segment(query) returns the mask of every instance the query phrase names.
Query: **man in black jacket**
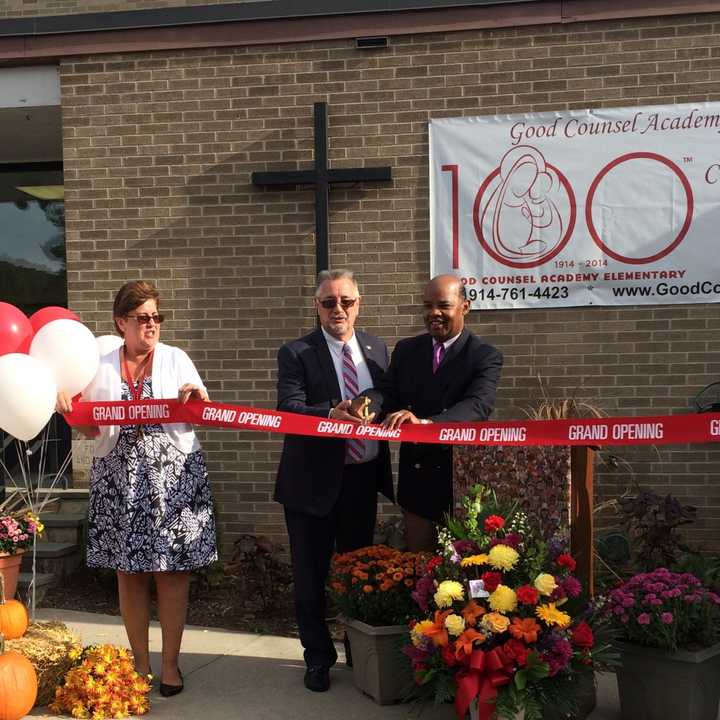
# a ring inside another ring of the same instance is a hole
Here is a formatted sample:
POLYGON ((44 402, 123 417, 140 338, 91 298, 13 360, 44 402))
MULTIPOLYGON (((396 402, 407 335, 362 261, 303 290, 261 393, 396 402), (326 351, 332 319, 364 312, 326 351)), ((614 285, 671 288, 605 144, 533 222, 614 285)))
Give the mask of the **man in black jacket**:
MULTIPOLYGON (((275 499, 283 504, 290 543, 297 620, 307 668, 304 681, 307 688, 316 692, 329 689, 329 668, 335 663, 337 655, 325 621, 325 586, 333 550, 345 552, 372 544, 376 516, 378 491, 394 499, 388 443, 286 435, 275 486, 275 499)), ((352 272, 345 270, 320 272, 314 300, 321 328, 280 348, 278 356, 277 405, 279 410, 340 420, 358 421, 348 411, 351 399, 372 386, 388 367, 389 355, 385 341, 353 328, 360 308, 360 296, 352 272)))
MULTIPOLYGON (((404 423, 469 422, 486 420, 492 412, 503 360, 501 352, 463 327, 469 308, 464 286, 458 277, 440 274, 428 283, 423 294, 423 316, 428 333, 399 341, 394 349, 388 371, 365 396, 371 399, 370 412, 385 415, 384 424, 393 430, 404 423)), ((452 507, 452 478, 453 460, 452 445, 401 443, 398 485, 398 502, 403 509, 409 550, 433 550, 436 545, 435 526, 452 507)))

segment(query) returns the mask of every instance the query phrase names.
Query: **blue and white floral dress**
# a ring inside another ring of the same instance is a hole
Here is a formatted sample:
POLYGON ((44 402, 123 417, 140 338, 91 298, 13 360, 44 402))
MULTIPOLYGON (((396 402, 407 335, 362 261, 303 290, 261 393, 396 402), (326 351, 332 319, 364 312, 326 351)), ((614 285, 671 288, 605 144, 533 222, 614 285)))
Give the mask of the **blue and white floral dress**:
MULTIPOLYGON (((115 569, 127 572, 190 571, 206 566, 217 559, 215 520, 206 464, 202 449, 186 454, 178 450, 161 426, 162 425, 122 426, 116 446, 105 457, 95 457, 92 464, 88 519, 87 563, 90 567, 115 569)), ((141 399, 152 399, 152 377, 144 379, 141 399)), ((128 384, 122 379, 121 394, 123 400, 131 399, 128 384)))

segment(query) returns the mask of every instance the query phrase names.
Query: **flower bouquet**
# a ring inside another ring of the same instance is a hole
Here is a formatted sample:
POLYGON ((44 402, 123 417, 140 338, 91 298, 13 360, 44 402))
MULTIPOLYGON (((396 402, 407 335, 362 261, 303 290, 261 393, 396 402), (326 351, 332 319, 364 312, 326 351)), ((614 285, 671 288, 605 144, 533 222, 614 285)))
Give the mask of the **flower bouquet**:
POLYGON ((68 713, 77 718, 93 718, 93 720, 103 720, 107 718, 120 718, 145 714, 149 709, 148 695, 150 691, 149 681, 135 671, 131 655, 128 650, 110 645, 98 645, 76 650, 72 653, 76 663, 66 674, 64 684, 56 689, 55 699, 50 708, 55 713, 68 713))
POLYGON ((580 676, 588 676, 599 663, 613 660, 612 645, 598 639, 598 626, 592 628, 589 615, 580 615, 582 584, 574 577, 575 561, 566 551, 565 539, 556 535, 547 541, 531 530, 527 517, 510 505, 502 505, 491 491, 476 485, 464 500, 461 516, 447 521, 447 527, 439 532, 441 552, 426 563, 425 572, 412 595, 420 611, 410 622, 410 644, 404 649, 411 661, 419 696, 433 697, 436 703, 454 701, 457 716, 463 720, 472 708, 482 720, 514 717, 523 710, 526 720, 541 720, 551 707, 560 716, 576 711, 574 697, 580 676))

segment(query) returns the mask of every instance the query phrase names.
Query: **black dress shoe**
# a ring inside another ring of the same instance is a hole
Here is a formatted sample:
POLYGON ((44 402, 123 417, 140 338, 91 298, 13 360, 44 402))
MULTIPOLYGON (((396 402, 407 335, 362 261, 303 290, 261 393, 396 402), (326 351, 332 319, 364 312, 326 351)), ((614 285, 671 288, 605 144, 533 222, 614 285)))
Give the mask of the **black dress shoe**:
POLYGON ((330 686, 329 669, 327 666, 318 665, 314 666, 309 666, 306 670, 304 678, 304 684, 307 689, 316 692, 324 692, 328 690, 330 686))
POLYGON ((159 690, 160 694, 164 697, 171 697, 176 695, 183 691, 184 687, 184 681, 182 673, 179 669, 178 671, 181 681, 180 685, 172 685, 160 682, 159 690))

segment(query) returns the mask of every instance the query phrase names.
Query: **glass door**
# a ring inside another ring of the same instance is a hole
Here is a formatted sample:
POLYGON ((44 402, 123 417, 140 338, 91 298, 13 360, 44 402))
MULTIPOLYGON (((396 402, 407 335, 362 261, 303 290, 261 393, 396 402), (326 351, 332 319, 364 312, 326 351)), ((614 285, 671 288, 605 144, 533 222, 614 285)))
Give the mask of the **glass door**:
MULTIPOLYGON (((40 308, 51 305, 67 307, 67 285, 62 162, 31 162, 27 163, 0 163, 0 300, 17 306, 29 316, 40 308)), ((46 450, 45 475, 53 476, 64 460, 71 448, 71 433, 65 422, 56 415, 51 420, 46 450)), ((0 431, 0 458, 12 475, 19 470, 16 445, 13 439, 0 431)), ((39 449, 40 440, 36 439, 30 446, 39 449)), ((69 469, 65 476, 71 477, 69 469)))

